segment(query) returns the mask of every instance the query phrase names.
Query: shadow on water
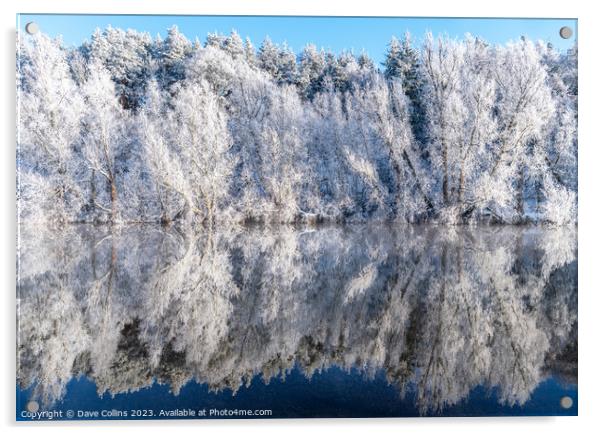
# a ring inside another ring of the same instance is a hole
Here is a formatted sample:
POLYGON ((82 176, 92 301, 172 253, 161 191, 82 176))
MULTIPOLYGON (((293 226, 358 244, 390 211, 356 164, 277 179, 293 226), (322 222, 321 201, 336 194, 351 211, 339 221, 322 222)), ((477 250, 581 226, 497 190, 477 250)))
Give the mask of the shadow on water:
POLYGON ((37 400, 43 409, 67 409, 77 403, 97 407, 139 406, 155 408, 212 406, 274 408, 274 417, 449 415, 559 415, 567 412, 558 406, 562 395, 572 397, 576 405, 567 413, 576 415, 577 369, 577 241, 575 228, 384 226, 332 226, 308 229, 286 227, 227 230, 191 235, 154 226, 125 227, 113 232, 101 227, 72 226, 59 235, 36 228, 23 228, 19 263, 18 412, 30 400, 37 400))

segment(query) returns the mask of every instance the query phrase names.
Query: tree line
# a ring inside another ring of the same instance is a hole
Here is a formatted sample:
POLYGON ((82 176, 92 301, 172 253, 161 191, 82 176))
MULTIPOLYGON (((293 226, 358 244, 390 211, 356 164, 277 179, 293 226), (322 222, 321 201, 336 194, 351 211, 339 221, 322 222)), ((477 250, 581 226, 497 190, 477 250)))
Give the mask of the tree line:
POLYGON ((23 221, 57 224, 76 222, 114 223, 147 222, 199 224, 387 221, 455 223, 530 223, 575 224, 577 200, 577 75, 576 48, 563 54, 551 46, 524 38, 498 46, 469 35, 460 40, 426 34, 419 45, 407 35, 391 39, 381 68, 365 53, 331 53, 309 44, 297 55, 285 44, 275 44, 267 37, 258 49, 233 31, 230 35, 209 34, 205 42, 188 40, 174 25, 163 40, 137 31, 112 28, 97 31, 79 47, 70 47, 43 34, 19 35, 17 59, 18 143, 17 149, 19 218, 23 221))

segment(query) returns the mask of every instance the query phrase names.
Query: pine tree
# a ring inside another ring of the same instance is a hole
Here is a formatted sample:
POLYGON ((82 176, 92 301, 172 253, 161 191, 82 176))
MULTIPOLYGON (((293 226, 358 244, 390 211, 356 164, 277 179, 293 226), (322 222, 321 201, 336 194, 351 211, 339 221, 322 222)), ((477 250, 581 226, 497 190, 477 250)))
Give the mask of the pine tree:
POLYGON ((306 99, 311 100, 318 93, 324 91, 324 84, 326 63, 324 50, 318 52, 316 45, 310 44, 305 46, 299 58, 299 84, 301 93, 306 99))
POLYGON ((245 37, 244 50, 244 56, 247 62, 250 66, 255 66, 257 62, 257 59, 255 49, 249 37, 245 37))
POLYGON ((231 56, 235 59, 244 58, 245 50, 243 42, 239 34, 234 30, 232 30, 231 34, 224 40, 222 48, 231 56))
POLYGON ((403 58, 403 54, 402 47, 398 39, 392 35, 383 65, 385 67, 384 74, 387 79, 396 78, 401 78, 404 72, 405 63, 403 58))
POLYGON ((404 92, 409 99, 411 104, 410 122, 411 122, 414 135, 423 153, 423 157, 428 158, 428 154, 424 151, 427 133, 425 127, 426 123, 423 96, 424 80, 420 65, 419 54, 417 50, 412 47, 411 36, 407 31, 402 43, 397 38, 392 37, 384 64, 385 68, 385 77, 389 79, 398 78, 402 80, 404 92))
POLYGON ((375 67, 374 62, 368 54, 364 51, 363 50, 357 58, 357 63, 360 69, 364 70, 373 71, 375 70, 375 67))
POLYGON ((298 79, 298 74, 297 70, 296 57, 294 53, 285 42, 279 51, 278 56, 277 72, 276 79, 279 85, 280 84, 292 85, 297 83, 298 79))
POLYGON ((325 67, 323 72, 324 76, 324 79, 328 79, 330 83, 331 83, 335 90, 341 92, 345 90, 347 84, 345 72, 343 66, 339 62, 339 60, 334 53, 328 51, 325 55, 325 67))
POLYGON ((185 75, 185 61, 190 55, 192 51, 192 45, 188 39, 179 31, 177 26, 172 26, 168 31, 166 39, 163 41, 158 40, 155 44, 158 48, 156 54, 158 67, 156 73, 157 81, 163 89, 168 89, 174 84, 184 79, 185 75))
POLYGON ((226 37, 223 35, 218 33, 218 32, 208 33, 205 44, 205 47, 223 48, 226 37))
POLYGON ((258 59, 260 68, 267 72, 271 77, 277 77, 278 73, 279 55, 277 46, 273 44, 270 38, 266 37, 263 42, 259 49, 258 55, 258 59))
POLYGON ((102 33, 97 28, 90 43, 84 45, 84 51, 89 62, 101 61, 110 73, 115 86, 115 90, 122 106, 127 109, 131 108, 136 109, 141 103, 145 90, 146 84, 152 75, 151 66, 151 52, 152 38, 146 33, 141 33, 131 30, 126 31, 109 26, 102 33))

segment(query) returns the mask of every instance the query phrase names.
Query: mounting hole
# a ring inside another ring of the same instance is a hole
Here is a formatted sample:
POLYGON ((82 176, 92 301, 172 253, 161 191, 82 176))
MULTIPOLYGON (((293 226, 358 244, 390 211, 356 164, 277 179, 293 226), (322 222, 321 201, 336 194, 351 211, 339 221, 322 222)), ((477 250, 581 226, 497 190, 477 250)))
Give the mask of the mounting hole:
POLYGON ((573 34, 573 30, 570 27, 566 26, 562 26, 559 32, 561 38, 565 39, 569 39, 573 34))
POLYGON ((25 29, 28 34, 32 35, 38 33, 39 29, 39 27, 37 23, 35 22, 30 22, 26 24, 25 29))
POLYGON ((568 396, 565 396, 560 400, 560 404, 562 408, 567 409, 571 408, 573 406, 573 402, 572 398, 568 396))
POLYGON ((26 406, 27 411, 30 412, 34 413, 38 411, 39 409, 39 403, 36 401, 29 401, 26 406))

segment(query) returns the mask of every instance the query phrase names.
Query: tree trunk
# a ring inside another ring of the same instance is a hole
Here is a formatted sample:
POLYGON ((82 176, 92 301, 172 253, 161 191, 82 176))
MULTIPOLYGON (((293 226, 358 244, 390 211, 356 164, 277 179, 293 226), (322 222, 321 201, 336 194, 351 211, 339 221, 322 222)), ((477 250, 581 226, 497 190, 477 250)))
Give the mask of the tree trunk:
POLYGON ((461 163, 459 178, 458 185, 458 192, 457 197, 459 206, 460 205, 462 205, 463 200, 464 184, 465 180, 464 169, 464 162, 461 163))
POLYGON ((524 168, 521 167, 519 170, 519 174, 517 182, 516 193, 516 201, 515 210, 521 220, 524 215, 524 197, 523 193, 525 180, 524 179, 524 168))
POLYGON ((447 146, 443 140, 442 145, 442 153, 443 175, 443 182, 442 186, 443 194, 443 199, 444 205, 448 205, 449 201, 448 184, 448 163, 447 146))
POLYGON ((96 219, 96 177, 95 172, 96 172, 93 168, 92 171, 90 182, 91 199, 90 203, 92 211, 93 209, 93 213, 92 220, 95 221, 96 219))
POLYGON ((535 186, 536 194, 536 212, 539 218, 540 211, 541 213, 542 193, 542 184, 543 184, 538 178, 538 180, 535 186))
POLYGON ((407 154, 406 150, 402 150, 402 156, 414 178, 427 207, 427 212, 431 214, 434 210, 434 206, 431 201, 429 197, 428 197, 423 189, 422 184, 421 184, 415 169, 408 154, 407 154))
POLYGON ((117 219, 117 189, 114 177, 112 177, 110 182, 111 194, 111 217, 112 223, 116 223, 117 219))

